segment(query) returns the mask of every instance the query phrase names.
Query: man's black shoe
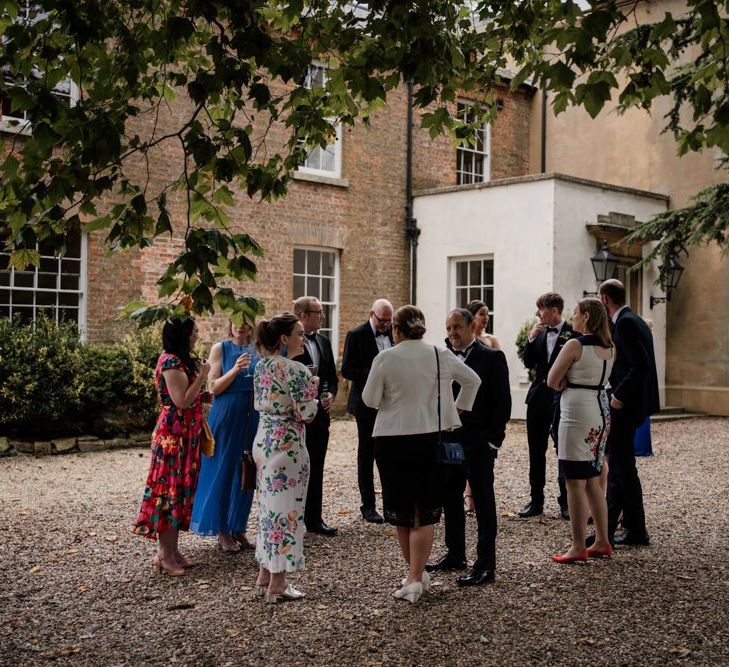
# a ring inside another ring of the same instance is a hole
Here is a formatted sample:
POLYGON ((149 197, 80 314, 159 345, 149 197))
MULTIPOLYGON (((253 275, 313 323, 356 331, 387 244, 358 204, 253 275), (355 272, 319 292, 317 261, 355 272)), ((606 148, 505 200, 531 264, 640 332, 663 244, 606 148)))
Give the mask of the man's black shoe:
POLYGON ((536 516, 543 514, 543 506, 531 502, 518 512, 518 516, 522 518, 528 518, 536 516))
POLYGON ((333 536, 337 534, 337 528, 330 527, 322 521, 322 522, 315 524, 307 524, 306 527, 307 532, 321 534, 327 536, 333 536))
POLYGON ((447 554, 434 563, 425 565, 426 571, 431 572, 440 571, 465 570, 467 566, 465 559, 456 559, 447 554))
POLYGON ((456 579, 459 586, 474 586, 492 582, 495 580, 495 573, 493 570, 483 569, 478 569, 474 567, 466 574, 456 579))
POLYGON ((378 524, 382 524, 384 521, 383 517, 377 512, 375 508, 363 508, 361 511, 364 520, 368 522, 378 524))
POLYGON ((614 537, 613 544, 617 546, 648 546, 650 542, 649 537, 647 533, 642 534, 635 534, 629 531, 626 531, 621 534, 614 537))

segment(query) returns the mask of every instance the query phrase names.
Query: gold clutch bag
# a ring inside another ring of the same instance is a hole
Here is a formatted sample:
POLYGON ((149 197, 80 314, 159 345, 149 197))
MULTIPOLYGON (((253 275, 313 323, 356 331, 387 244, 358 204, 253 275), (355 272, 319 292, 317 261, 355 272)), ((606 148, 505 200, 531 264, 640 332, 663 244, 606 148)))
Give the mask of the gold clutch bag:
POLYGON ((205 417, 203 417, 203 425, 200 436, 200 447, 202 455, 210 457, 214 455, 215 449, 215 439, 205 417))

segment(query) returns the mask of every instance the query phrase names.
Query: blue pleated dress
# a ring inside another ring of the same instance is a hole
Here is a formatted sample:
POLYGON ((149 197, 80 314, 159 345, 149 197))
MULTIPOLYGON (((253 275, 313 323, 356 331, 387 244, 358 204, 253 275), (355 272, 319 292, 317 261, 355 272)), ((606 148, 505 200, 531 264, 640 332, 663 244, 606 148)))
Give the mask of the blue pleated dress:
POLYGON ((252 392, 254 367, 259 360, 251 346, 242 347, 226 339, 222 344, 222 375, 231 369, 239 356, 246 351, 252 355, 251 364, 246 372, 239 373, 226 391, 215 397, 208 421, 216 441, 214 457, 203 457, 198 484, 194 499, 190 530, 201 535, 234 534, 245 533, 251 508, 254 491, 241 491, 241 460, 244 450, 250 451, 258 426, 259 415, 253 408, 252 392))

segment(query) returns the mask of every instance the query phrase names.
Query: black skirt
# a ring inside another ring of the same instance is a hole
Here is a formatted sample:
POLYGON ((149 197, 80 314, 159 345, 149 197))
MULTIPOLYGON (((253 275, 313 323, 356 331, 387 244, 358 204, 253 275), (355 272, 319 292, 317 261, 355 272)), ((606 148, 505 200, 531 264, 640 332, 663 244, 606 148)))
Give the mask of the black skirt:
POLYGON ((592 461, 573 461, 559 459, 558 464, 560 474, 566 479, 589 479, 601 475, 601 470, 595 467, 592 461))
POLYGON ((437 461, 437 451, 438 443, 437 432, 410 435, 375 437, 375 455, 382 484, 384 516, 387 522, 395 526, 410 527, 439 523, 442 510, 442 501, 445 475, 442 467, 437 461))

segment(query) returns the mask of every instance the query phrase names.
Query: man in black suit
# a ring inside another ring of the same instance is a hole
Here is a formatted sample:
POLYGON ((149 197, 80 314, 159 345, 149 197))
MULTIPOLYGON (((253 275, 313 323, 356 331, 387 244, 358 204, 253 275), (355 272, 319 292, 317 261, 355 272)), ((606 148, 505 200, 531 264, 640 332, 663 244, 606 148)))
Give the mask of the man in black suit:
MULTIPOLYGON (((530 503, 517 513, 523 518, 537 516, 543 513, 546 470, 546 455, 550 430, 556 409, 555 392, 547 386, 546 381, 549 371, 566 341, 573 336, 572 327, 562 319, 564 300, 558 293, 550 292, 540 296, 536 301, 538 322, 530 332, 524 352, 524 365, 530 369, 535 369, 535 378, 526 396, 527 410, 527 432, 529 452, 529 461, 530 503)), ((560 495, 558 499, 562 516, 568 518, 566 490, 563 479, 558 477, 560 495)))
POLYGON ((310 477, 306 500, 304 518, 307 531, 332 536, 336 534, 337 529, 329 526, 323 521, 322 514, 324 464, 328 445, 330 420, 329 413, 338 389, 338 378, 331 344, 328 338, 318 332, 323 322, 324 316, 322 305, 317 298, 305 296, 294 301, 294 313, 299 319, 306 335, 305 350, 295 360, 307 365, 316 365, 319 379, 319 399, 320 407, 314 420, 306 426, 306 445, 310 458, 310 477))
MULTIPOLYGON (((465 533, 465 519, 463 505, 463 494, 467 480, 470 485, 478 527, 477 558, 470 571, 456 580, 459 585, 471 586, 493 581, 495 576, 497 519, 494 489, 494 465, 497 454, 505 436, 505 428, 511 414, 511 398, 507 363, 503 352, 487 347, 475 339, 473 315, 466 309, 451 310, 446 322, 448 347, 479 375, 481 383, 471 411, 461 413, 462 428, 453 433, 464 448, 465 462, 459 466, 448 466, 444 503, 446 555, 426 569, 430 571, 460 569, 466 568, 465 533)), ((454 382, 454 396, 458 395, 461 386, 454 382)))
POLYGON ((373 360, 380 352, 393 346, 391 330, 393 311, 392 304, 385 299, 378 299, 373 304, 369 314, 369 320, 348 332, 345 342, 342 364, 342 376, 352 381, 347 406, 348 410, 356 419, 358 434, 358 449, 357 458, 358 482, 361 499, 361 512, 364 519, 372 523, 382 523, 384 518, 376 511, 374 484, 374 442, 372 436, 377 411, 366 406, 362 400, 361 395, 367 380, 373 360))
POLYGON ((627 307, 625 286, 618 280, 608 280, 600 285, 599 294, 613 323, 612 335, 616 350, 615 360, 609 380, 611 391, 611 426, 607 446, 609 460, 607 500, 608 506, 608 538, 616 544, 648 546, 649 538, 646 528, 641 485, 636 466, 634 451, 635 430, 650 415, 660 411, 660 401, 652 335, 644 320, 627 307), (623 535, 615 536, 615 531, 622 511, 623 535))

